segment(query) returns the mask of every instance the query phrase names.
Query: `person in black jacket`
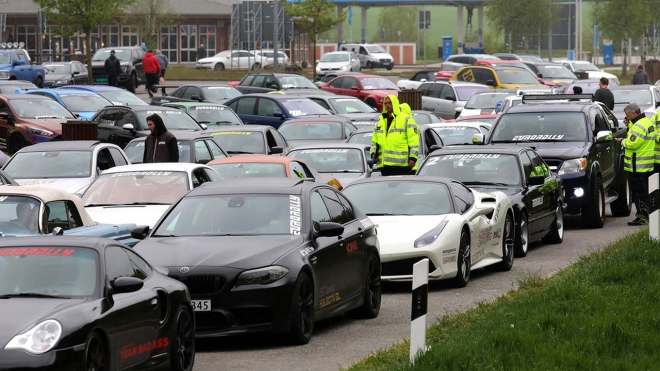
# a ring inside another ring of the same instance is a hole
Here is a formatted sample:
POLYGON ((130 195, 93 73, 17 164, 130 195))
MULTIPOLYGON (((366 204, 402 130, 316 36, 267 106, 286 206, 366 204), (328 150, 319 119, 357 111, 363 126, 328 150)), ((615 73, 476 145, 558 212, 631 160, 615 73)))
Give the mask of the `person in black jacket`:
POLYGON ((179 155, 177 139, 172 133, 167 130, 161 117, 155 113, 147 117, 148 128, 152 133, 145 138, 145 148, 143 158, 143 163, 172 162, 179 162, 179 155))
POLYGON ((110 55, 106 60, 104 65, 104 69, 106 74, 108 78, 108 85, 117 87, 118 83, 118 77, 121 71, 121 67, 119 59, 116 58, 115 54, 115 50, 111 50, 110 55))
POLYGON ((614 109, 614 96, 612 92, 608 88, 609 83, 609 79, 605 77, 601 77, 599 84, 600 89, 597 89, 594 95, 594 101, 598 101, 603 103, 610 111, 614 109))
POLYGON ((648 76, 644 69, 643 65, 639 64, 636 71, 633 75, 631 82, 632 85, 644 84, 648 84, 648 76))

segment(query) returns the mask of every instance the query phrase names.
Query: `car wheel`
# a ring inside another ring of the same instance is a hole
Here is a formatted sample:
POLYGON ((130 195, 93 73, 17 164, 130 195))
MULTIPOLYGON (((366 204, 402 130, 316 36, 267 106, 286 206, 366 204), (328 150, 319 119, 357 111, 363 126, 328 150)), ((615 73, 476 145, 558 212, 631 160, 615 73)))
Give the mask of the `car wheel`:
POLYGON ((471 263, 471 250, 469 236, 467 231, 464 228, 461 233, 459 250, 457 260, 457 272, 456 276, 453 280, 453 284, 457 287, 463 287, 467 286, 470 277, 471 263))
POLYGON ((44 87, 44 82, 42 77, 37 77, 35 84, 37 87, 42 88, 44 87))
POLYGON ((107 352, 104 344, 99 334, 95 332, 91 334, 87 341, 85 349, 85 370, 90 371, 105 371, 109 369, 109 363, 107 357, 107 352))
POLYGON ((135 93, 136 90, 138 86, 137 76, 134 74, 132 74, 127 84, 127 90, 130 92, 135 93))
POLYGON ((551 225, 550 231, 544 239, 546 242, 556 244, 562 243, 564 234, 563 209, 561 205, 561 200, 557 206, 555 214, 555 219, 551 225))
POLYGON ((225 68, 224 64, 220 63, 218 63, 214 65, 214 70, 217 71, 225 70, 225 68))
POLYGON ((601 179, 597 176, 590 191, 588 204, 582 212, 582 218, 584 223, 587 228, 602 228, 604 224, 605 204, 603 188, 601 179))
POLYGON ((373 67, 371 62, 369 61, 367 62, 365 67, 368 69, 372 69, 373 67))
POLYGON ((367 271, 365 275, 363 305, 349 312, 349 315, 359 318, 372 319, 377 317, 380 311, 382 290, 381 281, 381 264, 379 258, 373 253, 369 259, 367 271))
POLYGON ((629 184, 628 179, 623 179, 621 186, 616 189, 618 196, 617 200, 610 203, 610 208, 613 216, 618 217, 625 217, 630 215, 632 210, 632 192, 629 184))
POLYGON ((387 68, 388 71, 393 69, 394 65, 395 64, 390 64, 387 68))
POLYGON ((177 314, 177 321, 175 325, 173 337, 172 338, 174 343, 171 345, 170 358, 170 369, 177 371, 189 371, 193 369, 195 354, 195 336, 193 319, 189 309, 182 307, 177 314))
POLYGON ((8 152, 9 150, 10 154, 12 154, 16 153, 18 151, 22 148, 26 146, 25 141, 22 135, 17 133, 17 134, 12 135, 9 140, 8 152))
POLYGON ((518 226, 518 231, 515 237, 515 257, 521 258, 526 256, 528 252, 529 242, 529 238, 528 219, 526 214, 523 210, 520 215, 518 226))
POLYGON ((367 99, 365 102, 366 104, 375 109, 377 109, 377 105, 375 101, 376 100, 371 99, 367 99))
POLYGON ((502 253, 503 257, 501 262, 497 263, 494 267, 497 271, 509 271, 512 269, 514 260, 514 236, 515 226, 513 221, 512 214, 508 212, 504 223, 502 235, 502 253))
POLYGON ((291 326, 289 336, 291 343, 297 345, 303 345, 309 342, 312 336, 314 325, 314 289, 312 281, 306 273, 301 273, 296 283, 293 296, 293 301, 291 311, 291 326))

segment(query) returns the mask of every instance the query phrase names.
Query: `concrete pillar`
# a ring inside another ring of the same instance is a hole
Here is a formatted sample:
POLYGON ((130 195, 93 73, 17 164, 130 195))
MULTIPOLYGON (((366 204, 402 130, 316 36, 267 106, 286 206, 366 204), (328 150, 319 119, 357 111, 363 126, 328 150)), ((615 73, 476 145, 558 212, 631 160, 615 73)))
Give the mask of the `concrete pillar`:
POLYGON ((368 7, 362 5, 361 10, 361 33, 360 42, 362 43, 366 43, 367 41, 367 11, 368 7))
POLYGON ((477 7, 478 19, 478 38, 479 48, 482 49, 484 48, 483 41, 483 6, 479 6, 477 7))
MULTIPOLYGON (((337 25, 337 41, 336 39, 337 44, 342 43, 343 43, 344 39, 343 32, 344 23, 342 22, 337 25)), ((337 6, 338 14, 339 18, 342 14, 345 7, 341 6, 337 6)), ((333 50, 338 50, 337 48, 333 48, 333 50)))
POLYGON ((462 5, 458 5, 458 19, 457 23, 458 27, 457 40, 457 54, 461 54, 464 53, 464 30, 463 11, 464 7, 462 5))

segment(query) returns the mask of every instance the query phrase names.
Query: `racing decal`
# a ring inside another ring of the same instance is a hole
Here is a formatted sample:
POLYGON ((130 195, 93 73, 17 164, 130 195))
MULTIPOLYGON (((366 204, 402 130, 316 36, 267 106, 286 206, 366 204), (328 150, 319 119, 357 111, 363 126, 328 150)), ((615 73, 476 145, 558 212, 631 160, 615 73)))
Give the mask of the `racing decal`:
POLYGON ((304 257, 314 252, 316 250, 312 247, 309 247, 299 250, 302 256, 304 257))
POLYGON ((493 222, 496 223, 498 221, 500 213, 501 208, 501 204, 498 204, 495 210, 494 215, 493 222))
POLYGON ((290 110, 289 113, 293 116, 305 116, 306 114, 301 110, 290 110))
POLYGON ((223 89, 226 90, 231 88, 228 86, 213 86, 211 87, 206 87, 206 89, 211 90, 223 89))
POLYGON ((345 153, 349 151, 349 149, 316 149, 312 150, 304 150, 299 153, 303 154, 322 153, 345 153))
POLYGON ((335 291, 335 285, 330 285, 332 286, 327 286, 319 288, 319 307, 323 308, 341 300, 340 294, 335 291))
POLYGON ((452 255, 456 254, 456 248, 451 248, 453 249, 443 250, 442 253, 443 256, 452 255))
POLYGON ((123 346, 120 351, 120 357, 122 361, 127 359, 152 350, 155 350, 167 347, 169 344, 169 338, 165 337, 147 343, 136 345, 133 343, 123 346))
MULTIPOLYGON (((65 117, 64 116, 52 115, 38 115, 33 118, 38 119, 65 119, 65 117)), ((114 125, 114 122, 113 123, 114 125)))
POLYGON ((446 155, 442 157, 442 161, 447 160, 468 159, 483 159, 488 158, 495 159, 500 157, 500 154, 460 154, 458 155, 446 155))
POLYGON ((532 200, 532 207, 536 207, 539 206, 543 204, 544 197, 543 196, 533 199, 532 200))
POLYGON ((225 107, 207 106, 199 106, 197 107, 193 107, 190 109, 195 110, 224 110, 227 108, 225 107))
POLYGON ((478 259, 482 258, 485 254, 484 250, 482 249, 472 255, 472 263, 476 262, 478 259))
POLYGON ((485 229, 480 232, 478 238, 478 247, 480 247, 484 245, 489 242, 492 238, 492 227, 487 228, 489 229, 485 229))
POLYGON ((2 202, 9 198, 9 196, 0 196, 0 202, 2 202))
POLYGON ((444 256, 443 259, 442 263, 444 264, 456 262, 457 258, 456 256, 444 256))
POLYGON ((291 195, 289 196, 290 206, 290 233, 294 235, 300 235, 301 227, 301 202, 300 197, 291 195))
POLYGON ((164 171, 143 171, 139 172, 129 172, 112 174, 111 177, 118 177, 137 176, 166 176, 172 174, 172 172, 164 171))
POLYGON ((349 255, 358 250, 358 246, 357 241, 351 241, 353 242, 349 242, 346 246, 346 250, 348 256, 349 255))
POLYGON ((225 132, 216 132, 211 134, 212 136, 219 135, 249 135, 253 134, 253 132, 247 131, 227 131, 225 132))
POLYGON ((9 248, 5 249, 0 249, 0 256, 19 256, 38 255, 61 256, 69 256, 75 252, 75 249, 59 248, 9 248))
POLYGON ((333 101, 338 102, 344 102, 348 101, 349 102, 357 100, 358 99, 350 98, 344 98, 340 99, 336 99, 333 101))
POLYGON ((360 220, 359 221, 365 229, 367 229, 374 225, 373 224, 371 220, 369 218, 365 218, 360 220))
POLYGON ((171 115, 169 114, 181 115, 183 112, 179 110, 175 110, 171 111, 146 111, 147 115, 156 114, 160 114, 171 115))
POLYGON ((434 130, 439 131, 445 131, 464 130, 471 129, 471 126, 470 128, 465 126, 448 126, 446 127, 442 127, 434 128, 434 130))
POLYGON ((45 179, 41 180, 35 180, 21 181, 17 181, 21 186, 34 185, 49 184, 56 183, 57 181, 57 179, 45 179))
POLYGON ((308 122, 302 121, 304 122, 296 122, 291 125, 321 125, 334 124, 338 122, 333 121, 314 121, 308 122))
POLYGON ((563 135, 517 135, 512 138, 512 140, 517 141, 539 140, 560 140, 565 136, 563 135))

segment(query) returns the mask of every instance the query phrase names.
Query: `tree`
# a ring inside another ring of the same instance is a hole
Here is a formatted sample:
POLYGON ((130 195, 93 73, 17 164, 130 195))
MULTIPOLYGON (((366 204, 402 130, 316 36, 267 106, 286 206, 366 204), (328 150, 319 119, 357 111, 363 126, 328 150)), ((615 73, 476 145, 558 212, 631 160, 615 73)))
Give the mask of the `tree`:
POLYGON ((384 28, 385 30, 384 40, 389 41, 398 41, 399 39, 397 31, 401 30, 401 42, 412 42, 416 41, 417 35, 418 20, 417 19, 417 8, 413 7, 388 7, 381 10, 378 23, 379 29, 384 28))
POLYGON ((133 0, 134 2, 127 10, 122 19, 122 23, 133 27, 141 36, 148 48, 155 49, 160 46, 156 39, 159 29, 174 24, 178 24, 182 18, 173 12, 169 6, 169 1, 165 0, 133 0))
POLYGON ((287 15, 292 19, 295 26, 301 30, 308 33, 313 46, 313 57, 312 70, 315 71, 317 58, 316 53, 317 35, 322 33, 341 23, 345 20, 347 15, 345 11, 338 15, 336 7, 332 1, 320 0, 296 0, 292 3, 288 3, 283 0, 280 1, 287 15))
POLYGON ((529 48, 528 39, 546 35, 558 18, 558 14, 559 8, 553 4, 553 0, 486 0, 485 5, 485 13, 494 31, 502 34, 509 35, 509 51, 512 52, 515 45, 522 41, 526 52, 529 53, 529 48))
MULTIPOLYGON (((136 0, 33 0, 43 11, 49 22, 57 24, 62 28, 52 30, 53 32, 61 36, 70 37, 77 31, 82 31, 85 35, 85 46, 88 71, 92 71, 92 58, 91 37, 92 33, 97 32, 100 25, 116 20, 126 6, 136 0)), ((88 76, 88 83, 93 84, 93 76, 90 72, 88 76)))

